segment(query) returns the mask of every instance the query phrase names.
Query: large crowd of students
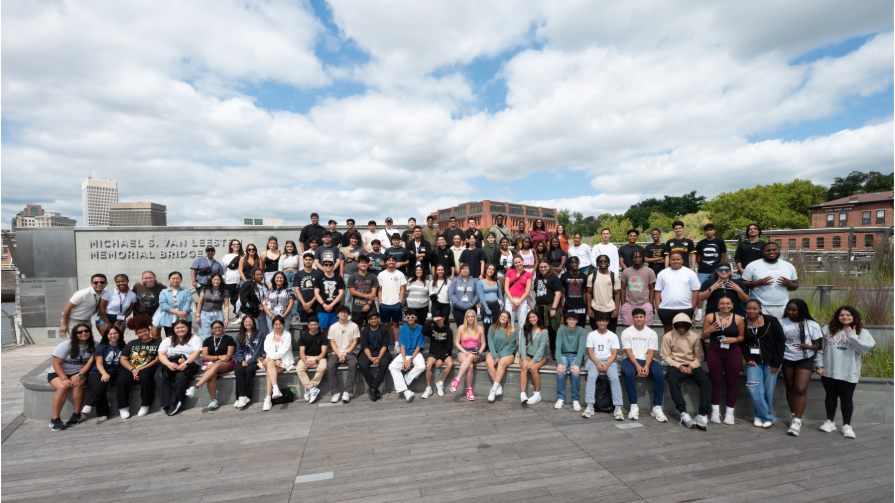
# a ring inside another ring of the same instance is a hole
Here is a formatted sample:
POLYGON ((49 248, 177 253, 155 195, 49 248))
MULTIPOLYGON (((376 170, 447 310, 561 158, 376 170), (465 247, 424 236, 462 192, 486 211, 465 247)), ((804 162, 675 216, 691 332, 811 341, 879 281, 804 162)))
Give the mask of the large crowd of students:
POLYGON ((541 372, 549 361, 555 362, 556 409, 563 409, 569 396, 572 409, 588 419, 602 409, 625 421, 623 386, 629 403, 627 419, 638 420, 637 378, 652 379, 651 417, 667 423, 663 405, 666 383, 682 426, 706 430, 709 423, 733 424, 739 390, 738 379, 744 367, 755 427, 770 428, 775 422, 773 398, 778 376, 783 374, 790 413, 787 434, 799 436, 812 372, 822 376, 827 419, 819 429, 834 432, 836 406, 841 403, 843 436, 854 439, 852 397, 861 372, 861 356, 875 345, 854 307, 842 306, 823 328, 811 316, 804 301, 788 297, 799 285, 794 266, 782 259, 776 243, 762 241, 759 225, 750 225, 731 262, 711 223, 704 227, 706 238, 694 244, 679 221, 673 223, 674 237, 663 243, 658 228, 645 248, 636 243, 640 233, 632 228, 621 248, 612 243, 610 230, 604 228, 596 245, 583 244, 581 235, 568 236, 561 224, 550 234, 538 218, 531 229, 506 227, 502 215, 483 233, 472 218, 464 231, 452 217, 447 228, 438 230, 430 216, 423 227, 410 218, 406 231, 398 231, 389 217, 383 230, 373 220, 362 233, 349 218, 347 232, 338 232, 334 220, 325 228, 314 213, 296 241, 270 237, 259 254, 257 245, 233 240, 219 261, 212 246, 189 266, 192 289, 185 286, 180 272, 169 273, 166 287, 148 270, 133 287, 125 274, 117 274, 109 288, 105 274, 94 274, 89 287, 74 293, 62 313, 60 329, 71 336, 55 348, 49 382, 55 389, 50 426, 55 432, 78 424, 95 408, 101 422, 112 416, 106 390, 115 386, 119 417, 130 418, 130 385, 140 385, 139 417, 148 414, 157 389, 164 413, 176 416, 200 387, 207 387, 210 410, 218 409, 217 377, 234 372, 237 410, 253 402, 253 380, 258 369, 265 373, 264 412, 290 391, 277 383, 280 374, 296 372, 307 404, 319 400, 325 376, 333 404, 353 399, 356 369, 360 368, 370 400, 379 401, 388 374, 399 397, 409 402, 416 397, 409 385, 424 373, 426 386, 420 398, 463 392, 469 401, 475 400, 476 367, 483 363, 491 380, 488 403, 504 395, 503 383, 509 366, 519 365, 519 403, 530 406, 542 401, 541 372), (691 417, 682 393, 682 381, 689 379, 699 387, 698 408, 691 417), (76 411, 64 424, 59 415, 68 398, 76 411), (580 395, 580 373, 586 369, 584 407, 580 395), (662 339, 651 327, 656 316, 662 324, 662 339), (608 380, 608 393, 597 390, 601 378, 608 380), (227 325, 237 329, 236 338, 224 333, 227 325), (704 315, 701 331, 694 330, 696 320, 704 315), (721 390, 725 396, 725 412, 721 414, 721 390), (127 329, 136 337, 125 343, 127 329), (617 335, 619 317, 625 328, 617 335), (94 324, 101 341, 94 341, 94 324))

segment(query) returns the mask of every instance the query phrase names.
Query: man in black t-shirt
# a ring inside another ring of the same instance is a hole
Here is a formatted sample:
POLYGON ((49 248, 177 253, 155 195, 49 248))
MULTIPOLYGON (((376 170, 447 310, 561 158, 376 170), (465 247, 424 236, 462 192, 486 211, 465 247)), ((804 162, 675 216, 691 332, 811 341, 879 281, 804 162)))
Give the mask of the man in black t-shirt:
POLYGON ((298 304, 296 309, 301 323, 307 323, 309 317, 316 313, 316 299, 314 291, 317 280, 321 273, 313 268, 314 258, 314 252, 309 251, 305 251, 302 255, 303 268, 296 273, 293 279, 293 288, 298 304))
POLYGON ((548 327, 550 354, 555 358, 556 331, 559 324, 559 308, 562 298, 563 284, 553 271, 548 262, 542 261, 538 265, 533 287, 535 298, 535 310, 539 315, 541 320, 548 327))
POLYGON ((334 261, 329 257, 325 256, 323 262, 323 274, 318 277, 315 283, 315 296, 318 305, 317 316, 321 330, 326 331, 332 325, 338 321, 337 309, 341 303, 341 301, 344 296, 345 284, 342 277, 334 273, 334 261))
POLYGON ((320 241, 325 228, 319 225, 319 216, 316 212, 310 214, 311 223, 303 227, 299 237, 299 245, 302 252, 310 248, 310 239, 316 237, 320 241))
POLYGON ((372 401, 378 400, 381 396, 380 388, 392 359, 389 349, 390 343, 390 331, 380 325, 380 318, 377 312, 370 312, 367 317, 366 324, 360 332, 358 365, 368 386, 368 393, 372 401))
POLYGON ((366 255, 361 255, 358 259, 358 271, 349 276, 347 288, 351 294, 351 320, 360 327, 363 327, 368 317, 369 313, 376 312, 376 306, 375 301, 379 286, 377 275, 369 272, 370 259, 366 255))
POLYGON ((445 237, 447 245, 453 244, 453 236, 460 236, 462 242, 463 238, 463 231, 458 228, 458 223, 455 217, 450 217, 449 222, 449 227, 445 229, 443 235, 445 237))
POLYGON ((654 228, 649 232, 653 241, 645 246, 644 251, 644 260, 653 271, 658 275, 659 272, 665 268, 665 263, 666 247, 661 241, 661 230, 654 228))
POLYGON ((620 267, 622 270, 633 265, 633 261, 632 259, 634 251, 640 251, 645 257, 645 249, 636 243, 636 242, 639 237, 639 231, 633 228, 628 230, 626 235, 627 239, 627 243, 619 248, 620 267))
POLYGON ((488 260, 482 248, 477 246, 477 239, 475 234, 469 234, 466 238, 467 248, 460 254, 460 263, 469 265, 470 271, 470 277, 477 278, 481 278, 488 260))
POLYGON ((435 383, 438 396, 444 396, 444 380, 448 378, 453 366, 452 354, 453 348, 453 331, 445 321, 444 315, 436 314, 431 321, 426 324, 423 330, 423 335, 430 340, 426 361, 426 388, 421 396, 425 399, 433 395, 432 378, 433 368, 443 369, 439 380, 435 383))
POLYGON ((762 249, 765 243, 764 241, 760 239, 761 233, 761 228, 755 223, 747 225, 747 240, 740 242, 737 247, 734 258, 740 276, 744 271, 746 266, 750 263, 756 260, 762 259, 762 249))
POLYGON ((674 237, 666 241, 665 246, 665 267, 669 267, 669 258, 672 253, 680 253, 684 260, 685 266, 695 270, 695 256, 696 250, 693 240, 684 236, 684 225, 682 221, 676 221, 672 223, 674 233, 674 237))
POLYGON ((482 247, 483 243, 483 235, 481 231, 477 228, 477 224, 475 218, 468 218, 468 227, 463 233, 464 242, 468 242, 468 236, 475 236, 476 240, 476 247, 482 247))
POLYGON ((390 236, 392 245, 384 252, 386 259, 391 258, 395 258, 395 268, 402 272, 406 275, 405 276, 409 275, 408 266, 411 262, 411 253, 405 248, 401 246, 401 236, 397 233, 395 233, 390 236))
POLYGON ((708 279, 718 266, 723 263, 726 257, 726 243, 721 239, 716 237, 716 230, 713 224, 709 223, 703 227, 706 238, 698 242, 696 246, 697 262, 697 275, 701 284, 708 279))
POLYGON ((308 319, 307 330, 302 332, 298 340, 299 350, 299 356, 296 368, 296 372, 304 390, 304 399, 309 403, 313 403, 319 395, 320 391, 318 387, 325 374, 327 362, 326 355, 328 348, 327 339, 319 324, 317 318, 312 316, 308 319), (309 378, 307 369, 315 369, 314 379, 309 378))
POLYGON ((385 269, 385 265, 386 255, 382 251, 382 245, 379 239, 373 239, 371 243, 372 252, 367 254, 370 260, 370 272, 377 275, 385 269))
POLYGON ((445 270, 445 278, 451 278, 454 273, 454 264, 453 253, 447 246, 447 242, 445 236, 438 236, 436 240, 437 245, 435 249, 433 249, 431 256, 431 276, 435 278, 435 270, 438 265, 442 265, 445 270))
POLYGON ((563 314, 572 312, 577 315, 580 325, 584 325, 586 318, 586 311, 585 294, 587 277, 579 269, 579 265, 580 261, 578 257, 573 256, 568 260, 569 268, 560 278, 563 288, 564 299, 563 314))

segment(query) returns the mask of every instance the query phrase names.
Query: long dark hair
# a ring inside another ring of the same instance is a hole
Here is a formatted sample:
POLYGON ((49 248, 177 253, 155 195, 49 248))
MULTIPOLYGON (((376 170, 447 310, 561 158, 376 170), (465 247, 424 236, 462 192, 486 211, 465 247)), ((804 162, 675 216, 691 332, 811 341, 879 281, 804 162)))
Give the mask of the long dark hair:
POLYGON ((414 268, 412 278, 408 281, 408 285, 416 281, 422 281, 424 284, 427 278, 425 269, 422 264, 417 264, 414 268), (417 270, 421 270, 422 272, 421 278, 417 276, 417 270))
POLYGON ((95 343, 90 325, 83 323, 78 323, 71 329, 70 336, 70 344, 69 357, 74 360, 78 357, 80 352, 79 350, 80 342, 78 338, 77 333, 80 327, 85 327, 90 333, 90 337, 86 340, 87 351, 89 354, 93 354, 95 349, 95 343))
POLYGON ((843 310, 851 314, 853 318, 852 327, 857 335, 860 333, 863 325, 860 313, 852 306, 845 305, 838 308, 833 315, 832 318, 828 324, 828 337, 830 337, 844 329, 844 325, 839 321, 839 316, 843 310))
POLYGON ((237 255, 241 257, 245 255, 242 245, 241 241, 237 239, 231 239, 228 243, 228 253, 233 253, 232 249, 232 245, 234 242, 237 243, 238 247, 237 255))
MULTIPOLYGON (((795 305, 799 319, 798 323, 800 341, 803 345, 806 341, 806 333, 805 326, 807 321, 814 321, 810 314, 807 304, 804 300, 796 298, 791 300, 786 304, 786 308, 788 308, 790 304, 795 305)), ((785 308, 783 316, 788 318, 785 308)), ((803 350, 803 355, 807 355, 807 351, 803 350)))
POLYGON ((190 323, 178 318, 172 325, 171 345, 173 346, 187 343, 192 336, 190 323), (177 326, 182 324, 188 328, 183 340, 179 338, 176 333, 173 329, 177 326))
POLYGON ((290 240, 287 240, 284 245, 283 254, 286 256, 297 256, 299 250, 294 241, 290 240), (293 251, 292 253, 286 252, 287 247, 291 244, 292 245, 293 251))
POLYGON ((250 316, 245 316, 240 323, 238 335, 239 341, 240 344, 244 345, 248 342, 252 342, 257 336, 258 332, 256 324, 254 319, 250 316), (246 329, 246 320, 250 320, 252 326, 250 331, 246 329))
POLYGON ((537 311, 530 311, 526 316, 526 321, 523 327, 523 331, 525 335, 527 345, 531 343, 533 332, 535 328, 543 330, 545 329, 543 322, 540 315, 537 311), (531 315, 536 316, 537 320, 533 326, 530 322, 529 319, 531 315))
POLYGON ((109 340, 108 338, 109 332, 113 330, 117 332, 119 336, 118 343, 117 343, 120 347, 124 342, 124 335, 122 330, 115 324, 111 324, 105 331, 101 337, 100 344, 104 344, 109 345, 109 340))
POLYGON ((271 289, 274 290, 281 290, 281 289, 277 287, 276 281, 278 277, 282 276, 283 280, 283 286, 282 290, 287 290, 289 287, 288 280, 285 275, 283 271, 278 271, 271 277, 271 289))

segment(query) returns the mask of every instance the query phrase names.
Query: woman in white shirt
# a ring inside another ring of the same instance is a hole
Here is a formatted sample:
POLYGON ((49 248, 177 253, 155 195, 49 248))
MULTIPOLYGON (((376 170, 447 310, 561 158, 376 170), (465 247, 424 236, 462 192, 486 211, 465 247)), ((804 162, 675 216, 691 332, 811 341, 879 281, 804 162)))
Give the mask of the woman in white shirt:
POLYGON ((122 333, 125 327, 125 321, 134 309, 136 301, 136 294, 130 289, 128 276, 124 274, 119 274, 114 277, 116 288, 106 289, 102 294, 99 301, 98 308, 97 328, 101 333, 105 332, 107 327, 113 324, 117 326, 122 333))
POLYGON ((273 331, 266 336, 264 343, 264 351, 266 355, 265 365, 266 371, 266 393, 262 410, 267 411, 272 408, 272 398, 279 398, 282 394, 277 383, 278 375, 283 372, 290 372, 294 367, 295 363, 291 348, 292 336, 285 328, 283 316, 274 316, 272 323, 273 331))
POLYGON ((801 425, 801 419, 807 404, 807 391, 815 365, 814 358, 817 350, 821 349, 823 336, 820 325, 811 317, 807 304, 801 299, 792 299, 786 304, 783 317, 780 321, 785 340, 783 366, 783 374, 785 382, 786 396, 792 416, 787 434, 799 437, 801 425))
POLYGON ((182 409, 186 396, 186 391, 191 381, 200 368, 196 362, 200 355, 202 347, 202 341, 200 337, 192 334, 190 324, 184 320, 180 319, 173 323, 173 335, 164 339, 159 346, 158 355, 160 366, 160 371, 156 372, 157 386, 163 409, 168 416, 174 416, 182 409))
MULTIPOLYGON (((241 241, 236 239, 232 239, 229 244, 229 251, 221 259, 224 269, 223 277, 225 290, 228 292, 228 296, 235 313, 237 313, 236 306, 238 299, 238 289, 241 281, 240 270, 240 265, 244 256, 241 241)), ((238 315, 233 317, 234 324, 238 324, 238 315)))

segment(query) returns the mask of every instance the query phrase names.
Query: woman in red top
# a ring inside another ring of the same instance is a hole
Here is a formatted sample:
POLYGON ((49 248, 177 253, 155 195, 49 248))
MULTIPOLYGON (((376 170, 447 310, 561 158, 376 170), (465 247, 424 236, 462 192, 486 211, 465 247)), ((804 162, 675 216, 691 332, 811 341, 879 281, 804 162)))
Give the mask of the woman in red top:
POLYGON ((541 218, 537 218, 534 222, 530 235, 532 242, 533 247, 537 250, 538 243, 543 242, 548 243, 551 237, 550 233, 546 231, 545 224, 541 218))

